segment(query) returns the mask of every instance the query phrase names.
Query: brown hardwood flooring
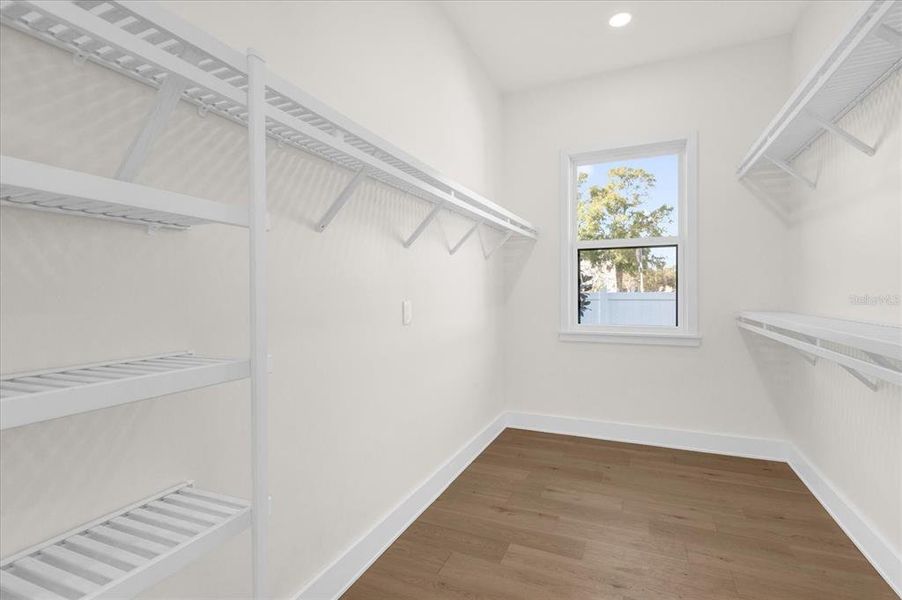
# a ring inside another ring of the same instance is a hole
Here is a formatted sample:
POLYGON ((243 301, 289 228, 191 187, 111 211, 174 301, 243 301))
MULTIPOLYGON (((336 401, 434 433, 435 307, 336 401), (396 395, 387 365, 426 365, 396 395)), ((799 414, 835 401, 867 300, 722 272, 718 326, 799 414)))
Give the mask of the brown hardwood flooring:
POLYGON ((519 430, 506 429, 344 594, 344 600, 475 600, 479 599, 668 600, 876 600, 898 598, 786 464, 519 430))

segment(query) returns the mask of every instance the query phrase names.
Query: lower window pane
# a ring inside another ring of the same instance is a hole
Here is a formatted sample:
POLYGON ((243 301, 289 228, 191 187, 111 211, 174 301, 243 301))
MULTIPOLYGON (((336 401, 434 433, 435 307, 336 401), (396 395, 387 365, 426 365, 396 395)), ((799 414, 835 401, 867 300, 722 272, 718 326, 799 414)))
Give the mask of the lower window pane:
POLYGON ((578 250, 579 286, 578 295, 579 323, 587 325, 618 325, 677 327, 677 246, 661 246, 608 249, 578 250))

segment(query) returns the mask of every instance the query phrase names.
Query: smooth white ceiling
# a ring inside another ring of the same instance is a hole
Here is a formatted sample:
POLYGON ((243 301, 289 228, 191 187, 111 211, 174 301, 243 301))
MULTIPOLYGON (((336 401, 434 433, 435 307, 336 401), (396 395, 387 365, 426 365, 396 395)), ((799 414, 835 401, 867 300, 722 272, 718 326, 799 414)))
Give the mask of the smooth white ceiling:
POLYGON ((684 56, 717 48, 745 43, 790 33, 808 2, 803 0, 639 1, 551 1, 445 0, 441 5, 460 33, 483 62, 494 81, 503 91, 514 91, 630 66, 684 56), (632 12, 633 21, 621 30, 608 27, 608 18, 621 11, 632 12))

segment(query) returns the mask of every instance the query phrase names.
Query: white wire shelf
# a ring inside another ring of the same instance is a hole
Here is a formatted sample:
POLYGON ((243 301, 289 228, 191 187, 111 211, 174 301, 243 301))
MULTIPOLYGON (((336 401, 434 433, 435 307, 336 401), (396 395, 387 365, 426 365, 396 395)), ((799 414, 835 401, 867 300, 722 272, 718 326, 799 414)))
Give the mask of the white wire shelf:
POLYGON ((217 223, 247 227, 249 222, 248 209, 243 206, 226 204, 122 181, 107 178, 7 156, 0 156, 0 200, 6 205, 70 215, 84 216, 166 228, 185 229, 195 225, 217 223))
POLYGON ((4 559, 0 563, 0 596, 17 600, 79 600, 133 597, 250 526, 251 508, 243 500, 195 489, 189 481, 169 489, 4 559))
POLYGON ((786 312, 762 312, 746 311, 739 314, 738 324, 741 328, 785 344, 812 358, 823 358, 837 363, 874 389, 878 380, 902 386, 902 327, 822 317, 786 312))
POLYGON ((767 198, 778 201, 777 208, 787 216, 792 212, 782 200, 789 189, 789 183, 794 179, 812 188, 816 187, 816 182, 795 168, 792 162, 825 132, 833 133, 867 154, 874 154, 874 147, 841 129, 837 124, 841 118, 902 65, 902 4, 897 0, 874 0, 866 4, 859 18, 797 89, 749 150, 738 168, 738 176, 767 198))
POLYGON ((249 377, 249 361, 242 359, 200 357, 188 351, 126 360, 7 375, 0 377, 0 430, 114 406, 249 377))
MULTIPOLYGON (((151 2, 107 2, 94 0, 67 2, 3 0, 0 4, 0 22, 72 52, 78 60, 90 60, 156 88, 171 76, 183 77, 192 83, 183 91, 182 98, 197 105, 203 113, 211 112, 247 126, 247 80, 245 56, 151 2)), ((469 217, 482 224, 528 238, 537 238, 537 228, 511 212, 444 176, 277 76, 267 72, 266 113, 266 134, 281 143, 303 150, 449 210, 469 217)))

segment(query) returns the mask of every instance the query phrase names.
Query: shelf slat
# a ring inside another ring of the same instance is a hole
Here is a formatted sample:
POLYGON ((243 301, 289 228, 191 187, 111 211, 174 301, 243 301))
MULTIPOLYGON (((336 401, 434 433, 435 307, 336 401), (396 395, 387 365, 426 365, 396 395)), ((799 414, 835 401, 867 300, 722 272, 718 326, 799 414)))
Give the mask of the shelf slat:
POLYGON ((249 362, 242 359, 200 357, 190 353, 184 352, 122 361, 8 375, 0 377, 0 429, 5 429, 212 385, 249 377, 249 362))
POLYGON ((7 156, 0 156, 0 197, 5 205, 14 206, 57 213, 97 218, 170 228, 183 229, 196 225, 218 223, 248 228, 248 210, 245 206, 227 204, 43 164, 7 156))
POLYGON ((244 500, 194 490, 190 483, 183 483, 4 559, 0 564, 0 594, 28 600, 68 598, 80 600, 131 597, 148 588, 248 527, 252 510, 244 500), (147 515, 159 514, 151 506, 172 504, 204 494, 221 499, 217 504, 219 511, 205 510, 206 520, 203 526, 184 518, 174 517, 158 520, 156 526, 146 524, 147 515))
POLYGON ((858 373, 897 385, 902 385, 902 327, 828 318, 787 312, 771 312, 745 311, 738 316, 738 327, 774 340, 814 356, 830 360, 858 373), (852 351, 847 353, 843 349, 852 351))

